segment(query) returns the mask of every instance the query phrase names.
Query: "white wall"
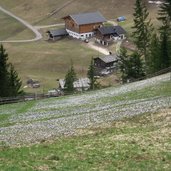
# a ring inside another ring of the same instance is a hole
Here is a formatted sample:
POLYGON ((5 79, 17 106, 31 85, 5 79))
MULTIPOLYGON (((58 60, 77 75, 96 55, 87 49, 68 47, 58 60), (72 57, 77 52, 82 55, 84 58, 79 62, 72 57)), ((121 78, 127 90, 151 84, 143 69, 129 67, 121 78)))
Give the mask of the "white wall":
POLYGON ((83 33, 81 34, 74 32, 70 30, 66 29, 66 30, 70 36, 72 36, 74 38, 80 39, 84 39, 92 37, 94 34, 94 32, 83 33))

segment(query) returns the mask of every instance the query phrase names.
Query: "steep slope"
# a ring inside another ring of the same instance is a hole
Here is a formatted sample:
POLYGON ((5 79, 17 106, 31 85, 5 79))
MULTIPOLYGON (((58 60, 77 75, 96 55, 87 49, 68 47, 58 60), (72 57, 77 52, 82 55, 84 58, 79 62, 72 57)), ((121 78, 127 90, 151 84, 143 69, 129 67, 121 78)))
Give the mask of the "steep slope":
MULTIPOLYGON (((77 75, 85 78, 87 70, 91 57, 95 57, 100 54, 98 52, 87 47, 85 47, 85 44, 80 42, 76 40, 71 40, 65 39, 52 44, 44 40, 37 42, 27 44, 17 43, 12 44, 8 43, 4 44, 9 54, 9 60, 13 63, 23 82, 23 85, 30 78, 35 79, 40 81, 43 86, 37 91, 42 92, 47 90, 57 86, 56 79, 64 77, 72 58, 77 75)), ((135 0, 124 1, 116 0, 108 0, 107 2, 103 0, 86 0, 88 1, 82 0, 32 0, 29 1, 25 0, 20 0, 14 1, 8 0, 0 1, 0 5, 6 9, 30 23, 34 26, 53 24, 63 22, 62 17, 68 14, 73 13, 92 11, 100 11, 106 18, 111 19, 116 19, 117 16, 121 15, 125 15, 128 20, 124 23, 122 23, 123 27, 129 32, 131 32, 131 26, 133 6, 135 0), (51 14, 55 12, 56 11, 55 15, 48 17, 50 13, 51 14), (68 6, 64 5, 69 2, 68 6)), ((24 27, 20 24, 16 26, 16 22, 10 18, 0 17, 1 23, 4 23, 5 27, 0 27, 0 39, 17 40, 32 39, 34 35, 31 31, 20 29, 24 27)), ((152 17, 156 16, 156 8, 153 8, 153 6, 149 6, 151 13, 152 17)), ((113 78, 112 81, 106 81, 105 85, 110 85, 115 83, 115 78, 113 78)), ((115 47, 110 47, 110 51, 115 52, 115 47)), ((35 90, 26 89, 25 91, 33 92, 35 90)), ((47 30, 45 29, 41 32, 45 33, 47 30)))
POLYGON ((110 123, 116 120, 137 115, 153 113, 157 112, 161 109, 166 109, 171 107, 171 92, 170 73, 142 81, 129 84, 118 87, 114 87, 98 91, 91 92, 80 95, 64 97, 60 98, 43 100, 41 101, 34 101, 18 104, 0 106, 0 115, 1 119, 0 128, 0 141, 10 145, 33 143, 40 141, 44 139, 49 139, 59 137, 63 135, 75 135, 79 129, 94 127, 104 123, 110 123))
MULTIPOLYGON (((23 0, 14 1, 8 0, 3 0, 0 4, 1 5, 6 8, 17 14, 19 16, 32 23, 36 23, 40 21, 50 23, 54 23, 58 21, 64 16, 71 13, 75 13, 91 11, 101 11, 105 17, 110 18, 116 18, 117 16, 124 15, 130 17, 132 14, 133 9, 135 1, 136 0, 123 1, 125 2, 118 0, 108 0, 107 2, 103 0, 72 0, 29 0, 31 1, 23 0), (65 7, 58 11, 57 15, 55 15, 52 17, 48 18, 48 20, 43 20, 41 19, 46 19, 47 16, 52 13, 56 10, 61 8, 65 4, 69 2, 73 2, 71 3, 70 3, 65 7)), ((149 6, 149 9, 151 10, 154 8, 151 6, 149 6)))

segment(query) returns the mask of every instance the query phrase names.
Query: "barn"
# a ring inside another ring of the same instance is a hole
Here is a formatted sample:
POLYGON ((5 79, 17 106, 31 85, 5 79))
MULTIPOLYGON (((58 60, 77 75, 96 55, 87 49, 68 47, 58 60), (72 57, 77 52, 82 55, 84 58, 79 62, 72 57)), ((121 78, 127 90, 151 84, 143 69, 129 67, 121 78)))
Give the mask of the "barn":
POLYGON ((115 66, 115 65, 118 61, 118 56, 115 54, 112 54, 108 55, 102 56, 95 58, 94 59, 94 66, 102 69, 110 68, 115 66))
POLYGON ((85 39, 93 36, 94 35, 94 31, 98 28, 104 25, 102 24, 107 21, 106 20, 102 15, 100 12, 92 12, 90 13, 82 13, 78 14, 70 15, 63 17, 63 18, 65 22, 65 26, 66 30, 70 36, 71 36, 78 39, 85 39))
POLYGON ((105 76, 112 73, 117 70, 118 58, 119 57, 115 54, 109 54, 111 55, 107 55, 94 58, 94 65, 95 67, 96 75, 105 76))

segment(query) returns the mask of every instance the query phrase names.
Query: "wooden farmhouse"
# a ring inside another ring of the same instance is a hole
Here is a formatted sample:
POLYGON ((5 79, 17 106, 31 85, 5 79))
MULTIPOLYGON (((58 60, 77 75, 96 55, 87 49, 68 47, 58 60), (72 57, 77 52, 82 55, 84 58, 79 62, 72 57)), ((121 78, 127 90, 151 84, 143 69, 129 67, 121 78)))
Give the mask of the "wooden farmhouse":
POLYGON ((102 24, 107 21, 106 20, 102 15, 100 12, 93 12, 91 13, 83 13, 71 15, 66 16, 63 18, 65 22, 65 26, 66 30, 70 36, 71 36, 78 39, 85 39, 93 36, 95 31, 98 28, 104 25, 102 24))
POLYGON ((104 45, 108 45, 114 41, 118 40, 122 40, 126 38, 125 33, 126 35, 126 31, 120 26, 105 26, 98 28, 96 31, 95 40, 96 42, 101 44, 104 45))
POLYGON ((97 72, 103 75, 104 72, 104 76, 105 75, 109 74, 117 69, 118 57, 116 54, 111 54, 109 55, 102 56, 95 58, 94 59, 94 65, 96 69, 97 72))

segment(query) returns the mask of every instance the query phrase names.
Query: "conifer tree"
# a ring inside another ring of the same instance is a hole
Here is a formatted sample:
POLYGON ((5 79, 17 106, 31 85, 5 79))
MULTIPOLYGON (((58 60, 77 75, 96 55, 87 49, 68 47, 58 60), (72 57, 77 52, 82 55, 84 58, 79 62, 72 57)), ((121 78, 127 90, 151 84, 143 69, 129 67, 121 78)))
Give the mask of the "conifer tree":
POLYGON ((151 43, 150 44, 148 58, 147 69, 147 73, 150 74, 154 73, 160 70, 161 68, 161 60, 160 55, 161 57, 160 44, 159 39, 156 33, 154 33, 151 39, 151 43))
POLYGON ((160 6, 159 13, 158 12, 159 16, 158 18, 161 22, 162 20, 163 26, 168 25, 170 25, 171 23, 170 24, 171 20, 171 0, 164 0, 164 3, 160 6))
POLYGON ((136 79, 141 78, 145 76, 144 68, 143 59, 142 61, 141 56, 138 52, 134 52, 130 55, 129 64, 130 62, 130 67, 129 74, 128 74, 130 78, 134 79, 132 80, 136 79))
POLYGON ((121 74, 122 81, 124 84, 127 80, 128 76, 129 65, 128 61, 128 57, 126 48, 122 48, 121 50, 120 48, 119 60, 119 64, 118 62, 119 68, 120 69, 122 76, 121 74))
POLYGON ((160 39, 161 39, 160 42, 160 52, 161 50, 160 55, 160 63, 161 61, 160 65, 160 68, 163 69, 168 67, 171 66, 171 43, 168 37, 169 34, 168 33, 166 29, 165 31, 161 32, 160 39))
POLYGON ((123 48, 122 50, 121 48, 121 52, 119 58, 119 67, 122 74, 122 81, 123 83, 128 81, 129 80, 134 80, 142 77, 145 76, 143 64, 143 62, 140 55, 136 52, 134 52, 130 55, 127 54, 127 50, 123 48))
POLYGON ((23 93, 24 92, 20 90, 22 83, 18 76, 17 72, 15 71, 13 66, 11 63, 9 66, 9 83, 10 95, 12 96, 16 96, 23 93))
POLYGON ((95 77, 95 72, 94 61, 92 57, 91 62, 89 66, 89 68, 87 74, 87 75, 90 80, 90 90, 93 90, 98 87, 97 86, 96 80, 97 81, 95 77))
POLYGON ((171 0, 165 0, 165 4, 164 2, 160 7, 158 20, 161 21, 162 24, 159 30, 160 30, 160 34, 161 52, 160 56, 161 62, 161 69, 163 69, 169 67, 171 64, 171 0))
POLYGON ((8 63, 8 55, 5 50, 2 44, 0 47, 0 97, 4 97, 15 96, 19 95, 22 91, 20 91, 22 83, 21 82, 16 71, 14 69, 13 65, 10 63, 8 63))
POLYGON ((76 81, 76 74, 74 70, 73 64, 71 64, 71 66, 67 73, 65 77, 65 83, 64 88, 65 86, 65 91, 68 93, 73 93, 75 89, 74 87, 74 83, 73 85, 74 81, 76 81))
POLYGON ((3 45, 1 45, 0 48, 0 97, 7 97, 8 95, 8 86, 9 88, 8 79, 8 68, 9 66, 7 62, 8 60, 8 53, 7 55, 5 48, 4 50, 3 45))
POLYGON ((145 5, 142 1, 143 0, 136 0, 134 11, 135 10, 134 14, 133 12, 134 20, 133 18, 134 24, 134 26, 132 27, 134 31, 133 32, 132 37, 133 35, 134 42, 136 45, 140 54, 144 57, 146 62, 147 62, 148 59, 147 58, 149 43, 150 45, 151 34, 153 31, 153 27, 150 20, 148 18, 149 14, 145 5))

